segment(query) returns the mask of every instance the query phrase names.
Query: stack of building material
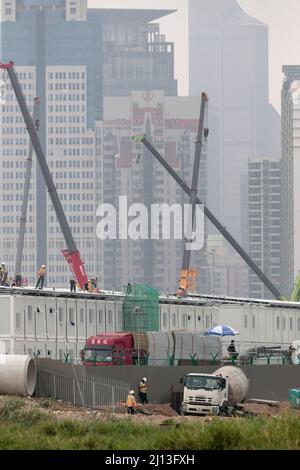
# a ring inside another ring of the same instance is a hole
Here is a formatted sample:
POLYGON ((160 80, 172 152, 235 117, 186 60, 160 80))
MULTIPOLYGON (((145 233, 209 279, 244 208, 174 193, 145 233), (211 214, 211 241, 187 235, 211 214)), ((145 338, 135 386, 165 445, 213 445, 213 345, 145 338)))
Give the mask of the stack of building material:
POLYGON ((133 339, 134 349, 137 350, 139 349, 144 351, 147 353, 148 353, 149 347, 149 345, 147 333, 143 333, 145 332, 141 333, 132 333, 133 339))
POLYGON ((157 366, 168 365, 170 364, 170 359, 173 355, 174 349, 174 345, 173 338, 171 332, 147 332, 148 342, 148 353, 149 355, 148 364, 157 366))
POLYGON ((221 357, 221 341, 220 337, 214 336, 204 336, 201 333, 193 331, 172 331, 173 336, 175 345, 174 351, 176 360, 181 360, 190 359, 193 357, 197 360, 209 361, 218 354, 218 359, 222 358, 221 357))

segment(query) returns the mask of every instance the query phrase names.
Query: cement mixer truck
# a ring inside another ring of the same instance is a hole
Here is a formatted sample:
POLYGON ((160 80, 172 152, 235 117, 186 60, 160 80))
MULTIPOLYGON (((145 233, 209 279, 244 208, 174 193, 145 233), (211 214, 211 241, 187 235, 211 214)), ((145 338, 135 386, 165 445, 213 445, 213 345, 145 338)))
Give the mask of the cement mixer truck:
POLYGON ((213 374, 208 374, 190 373, 179 381, 184 384, 183 399, 181 407, 181 415, 189 414, 208 415, 223 415, 230 416, 239 403, 243 402, 247 395, 249 387, 249 378, 243 370, 234 366, 224 366, 215 371, 213 374))

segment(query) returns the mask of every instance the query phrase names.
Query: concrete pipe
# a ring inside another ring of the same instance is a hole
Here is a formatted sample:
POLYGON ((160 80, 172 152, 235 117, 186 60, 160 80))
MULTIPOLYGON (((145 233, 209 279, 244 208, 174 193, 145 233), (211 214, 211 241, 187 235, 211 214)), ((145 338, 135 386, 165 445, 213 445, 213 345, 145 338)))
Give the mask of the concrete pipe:
POLYGON ((30 356, 24 355, 12 355, 0 354, 0 394, 11 394, 27 396, 26 395, 32 396, 34 392, 36 384, 36 368, 34 360, 30 356))

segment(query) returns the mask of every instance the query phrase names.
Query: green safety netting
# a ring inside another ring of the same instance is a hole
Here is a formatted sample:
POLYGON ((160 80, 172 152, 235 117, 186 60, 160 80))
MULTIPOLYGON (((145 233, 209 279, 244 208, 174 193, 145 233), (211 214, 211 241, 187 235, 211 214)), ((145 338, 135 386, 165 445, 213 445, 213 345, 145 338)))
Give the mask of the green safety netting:
POLYGON ((141 332, 146 331, 159 331, 159 294, 158 290, 143 284, 134 284, 125 286, 125 300, 123 306, 123 331, 141 332))

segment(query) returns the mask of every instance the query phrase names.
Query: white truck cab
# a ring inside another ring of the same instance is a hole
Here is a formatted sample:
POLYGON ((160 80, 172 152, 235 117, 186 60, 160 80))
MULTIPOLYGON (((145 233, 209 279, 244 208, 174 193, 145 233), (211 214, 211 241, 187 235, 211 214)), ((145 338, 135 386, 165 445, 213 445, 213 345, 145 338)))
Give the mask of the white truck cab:
POLYGON ((228 401, 228 383, 227 379, 211 374, 205 374, 189 373, 185 377, 179 381, 184 384, 183 399, 181 413, 184 415, 190 413, 208 415, 206 414, 218 415, 223 408, 227 407, 228 401))

